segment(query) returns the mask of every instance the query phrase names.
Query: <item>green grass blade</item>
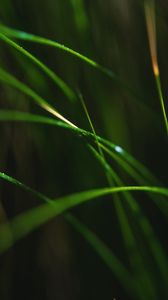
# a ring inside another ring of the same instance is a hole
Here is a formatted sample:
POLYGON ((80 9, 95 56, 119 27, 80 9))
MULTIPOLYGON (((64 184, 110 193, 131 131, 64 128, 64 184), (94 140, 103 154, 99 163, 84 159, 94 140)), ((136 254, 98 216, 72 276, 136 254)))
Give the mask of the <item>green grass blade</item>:
MULTIPOLYGON (((59 126, 63 128, 71 129, 73 128, 64 123, 55 119, 41 116, 28 113, 25 113, 17 111, 0 110, 0 121, 14 121, 31 122, 46 124, 48 125, 59 126)), ((141 215, 143 214, 139 212, 139 208, 137 207, 138 203, 136 205, 135 200, 133 204, 133 200, 130 194, 129 195, 129 200, 132 211, 139 216, 141 216, 139 221, 142 222, 141 227, 144 227, 143 232, 144 230, 144 233, 148 234, 147 239, 148 243, 150 241, 150 237, 152 238, 153 234, 151 230, 151 225, 149 228, 149 226, 144 219, 144 216, 141 215)), ((121 186, 123 184, 121 180, 119 182, 119 178, 117 175, 106 162, 100 157, 95 149, 91 146, 90 147, 90 148, 96 157, 101 161, 102 165, 106 168, 106 172, 111 172, 113 171, 112 176, 117 184, 121 186)), ((157 257, 157 253, 161 258, 161 255, 159 255, 159 247, 158 242, 154 241, 151 242, 157 247, 154 247, 154 249, 158 248, 158 249, 155 254, 157 257)), ((128 196, 128 193, 125 194, 125 198, 127 194, 128 196)), ((77 133, 79 132, 77 129, 77 133)), ((73 131, 75 130, 74 128, 73 131)))
POLYGON ((78 58, 86 63, 91 66, 99 70, 105 74, 109 77, 113 79, 118 79, 117 75, 116 75, 110 70, 102 66, 95 61, 80 53, 66 46, 52 40, 38 36, 21 31, 10 28, 1 24, 0 27, 0 31, 7 36, 18 39, 25 40, 54 47, 70 54, 78 58))
POLYGON ((63 197, 58 199, 54 202, 49 198, 34 190, 28 187, 17 180, 9 176, 4 173, 0 172, 0 177, 4 180, 9 182, 19 187, 32 194, 36 197, 48 203, 40 206, 22 214, 18 216, 16 216, 10 224, 13 232, 13 239, 11 242, 11 237, 9 234, 9 224, 5 225, 0 228, 0 238, 1 242, 0 247, 0 252, 2 253, 12 246, 12 244, 32 231, 44 223, 51 218, 63 213, 69 209, 93 199, 110 194, 128 191, 143 191, 147 192, 160 193, 167 197, 168 197, 168 189, 157 187, 150 187, 146 186, 142 187, 132 186, 127 187, 105 188, 87 191, 63 197))
POLYGON ((161 86, 160 74, 156 75, 155 76, 156 85, 160 101, 162 111, 165 125, 167 134, 168 136, 168 119, 165 106, 164 101, 163 94, 161 86))
POLYGON ((50 113, 59 119, 60 119, 71 126, 76 127, 76 126, 64 117, 44 99, 40 96, 33 90, 10 74, 6 71, 1 68, 0 69, 0 81, 1 81, 17 89, 25 94, 34 100, 37 104, 50 113))
MULTIPOLYGON (((123 193, 123 195, 127 203, 132 216, 135 220, 135 221, 138 225, 145 239, 145 243, 147 243, 157 265, 158 269, 160 272, 164 281, 165 281, 166 285, 168 284, 167 280, 168 276, 168 266, 167 257, 164 250, 156 236, 150 223, 145 215, 142 210, 139 204, 130 193, 131 192, 127 192, 123 193)), ((106 171, 112 178, 115 183, 119 186, 123 186, 124 184, 123 182, 117 174, 111 167, 107 162, 106 160, 102 159, 101 155, 93 148, 95 147, 90 146, 90 150, 92 151, 94 155, 101 164, 106 171)), ((115 203, 118 205, 117 201, 121 199, 116 199, 115 203)), ((121 206, 121 203, 119 203, 119 206, 121 206)), ((121 210, 122 208, 123 207, 118 208, 121 210)), ((125 228, 125 226, 122 227, 125 228)))
POLYGON ((158 62, 157 51, 156 30, 155 10, 155 1, 153 0, 145 0, 144 2, 144 6, 146 19, 146 23, 148 34, 149 45, 151 58, 152 63, 153 73, 155 78, 156 86, 160 102, 162 111, 167 134, 168 136, 168 120, 166 111, 165 106, 162 89, 161 87, 160 74, 159 66, 158 62))
MULTIPOLYGON (((118 164, 124 168, 127 173, 131 175, 137 182, 144 185, 146 181, 153 185, 158 185, 162 186, 161 182, 142 164, 126 151, 118 145, 115 144, 101 137, 96 135, 99 142, 101 142, 101 146, 118 164)), ((11 111, 0 110, 0 121, 22 121, 40 123, 51 125, 59 126, 65 128, 83 136, 87 138, 87 137, 95 140, 95 134, 80 128, 76 128, 62 122, 59 122, 51 118, 44 117, 37 115, 26 113, 21 112, 11 111)))
MULTIPOLYGON (((120 187, 108 188, 103 188, 86 191, 67 196, 58 199, 53 203, 45 204, 36 210, 32 210, 34 215, 38 214, 38 209, 40 210, 40 214, 44 217, 44 221, 42 219, 38 225, 36 218, 32 219, 34 223, 35 228, 41 224, 41 223, 47 220, 46 216, 45 211, 48 212, 48 216, 53 217, 58 215, 64 212, 69 209, 89 201, 96 198, 108 195, 118 193, 122 193, 128 191, 140 191, 148 193, 152 193, 161 194, 168 198, 168 189, 164 188, 148 186, 124 186, 120 187)), ((0 172, 0 178, 13 184, 29 192, 35 196, 39 198, 48 202, 51 200, 48 198, 45 199, 41 197, 41 194, 21 183, 15 179, 9 176, 4 173, 0 172)), ((20 227, 20 237, 24 236, 25 234, 29 232, 33 229, 33 225, 29 226, 31 227, 20 227), (23 232, 22 229, 23 228, 23 232)), ((27 216, 32 213, 30 212, 24 214, 27 216)), ((27 221, 30 219, 27 217, 27 221)))
MULTIPOLYGON (((121 229, 122 234, 130 264, 135 276, 136 280, 135 286, 137 293, 139 299, 149 299, 149 297, 153 297, 150 299, 155 299, 154 285, 153 276, 148 269, 147 264, 144 264, 144 258, 139 249, 136 239, 137 232, 134 232, 134 228, 132 229, 129 223, 129 220, 126 214, 120 198, 115 196, 113 199, 117 214, 121 229), (144 291, 143 296, 141 292, 142 288, 144 291)), ((123 195, 131 212, 131 215, 134 217, 143 233, 145 240, 149 245, 149 247, 156 255, 156 260, 160 269, 160 254, 164 263, 164 272, 166 264, 168 266, 166 257, 163 251, 158 241, 158 243, 160 252, 158 253, 155 252, 153 241, 157 241, 157 239, 153 233, 152 239, 145 230, 144 223, 136 216, 143 216, 143 220, 145 220, 148 226, 151 230, 150 235, 152 231, 150 224, 143 214, 140 207, 129 192, 125 192, 123 195)), ((112 179, 113 183, 119 185, 119 186, 124 185, 122 181, 115 171, 111 167, 106 160, 102 159, 99 153, 91 146, 90 148, 95 156, 112 179)), ((164 278, 168 275, 164 273, 164 278)))
POLYGON ((11 28, 2 24, 0 24, 0 32, 11 38, 13 38, 27 41, 45 45, 53 47, 61 50, 77 58, 94 68, 98 70, 117 83, 120 88, 121 86, 126 90, 127 90, 129 94, 133 96, 134 99, 139 99, 140 103, 144 102, 144 97, 139 91, 138 93, 131 87, 121 79, 114 72, 107 68, 101 65, 97 62, 78 52, 74 50, 55 41, 32 34, 22 31, 11 28))
MULTIPOLYGON (((140 170, 141 163, 140 163, 127 153, 127 155, 123 156, 118 155, 100 143, 100 147, 107 153, 124 169, 135 181, 141 185, 147 184, 145 183, 148 182, 151 184, 157 184, 161 186, 161 183, 150 173, 146 167, 142 165, 142 167, 140 170)), ((151 195, 152 198, 156 204, 162 212, 162 213, 166 215, 167 218, 168 214, 168 203, 162 200, 164 199, 160 198, 160 201, 158 201, 158 197, 155 197, 155 195, 151 195)))
POLYGON ((54 72, 38 59, 28 51, 1 33, 0 34, 0 39, 13 48, 14 48, 25 56, 29 58, 32 62, 40 67, 49 77, 49 78, 53 80, 59 88, 60 88, 70 101, 73 101, 76 97, 76 96, 72 89, 54 72))

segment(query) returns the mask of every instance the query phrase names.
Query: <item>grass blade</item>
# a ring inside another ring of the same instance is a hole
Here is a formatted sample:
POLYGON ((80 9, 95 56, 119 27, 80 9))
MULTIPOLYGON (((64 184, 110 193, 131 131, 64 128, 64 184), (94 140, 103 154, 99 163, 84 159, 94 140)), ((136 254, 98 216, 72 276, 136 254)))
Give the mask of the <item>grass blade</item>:
POLYGON ((49 68, 42 62, 33 55, 28 51, 1 33, 0 34, 0 39, 10 46, 11 47, 15 49, 21 53, 25 56, 29 58, 33 63, 37 65, 47 74, 49 78, 53 80, 59 88, 60 88, 70 101, 74 101, 74 100, 76 97, 75 93, 72 90, 62 79, 49 68))
MULTIPOLYGON (((97 139, 100 143, 100 147, 112 157, 118 164, 124 168, 126 172, 132 176, 137 182, 141 182, 140 184, 144 185, 146 181, 153 185, 157 185, 162 186, 161 182, 141 163, 126 151, 118 145, 115 144, 110 141, 103 138, 97 135, 96 134, 97 139)), ((0 121, 16 121, 40 123, 45 124, 58 126, 72 131, 84 137, 94 139, 95 141, 95 134, 75 126, 73 127, 60 121, 58 121, 52 118, 45 117, 38 115, 16 111, 0 110, 0 121)))
MULTIPOLYGON (((86 191, 67 196, 57 199, 57 201, 51 203, 51 199, 47 197, 44 198, 40 193, 28 187, 17 180, 11 177, 4 173, 0 172, 0 178, 11 183, 41 199, 49 203, 43 205, 39 208, 31 210, 23 214, 21 219, 22 221, 26 220, 26 226, 20 224, 18 233, 20 238, 24 236, 32 230, 43 223, 48 219, 63 213, 67 210, 96 198, 112 194, 121 193, 128 191, 140 191, 148 193, 152 193, 161 194, 166 197, 168 197, 168 189, 164 188, 148 186, 126 186, 110 188, 103 188, 91 190, 86 191), (38 215, 38 211, 40 211, 41 219, 37 221, 36 216, 38 215), (30 221, 29 216, 33 212, 32 222, 33 223, 29 224, 30 221), (23 216, 27 216, 24 218, 23 216)), ((4 248, 3 243, 2 244, 1 248, 4 248)))
POLYGON ((128 187, 106 188, 98 189, 94 190, 86 191, 57 199, 57 201, 54 201, 38 192, 34 190, 15 179, 9 176, 4 173, 0 172, 0 176, 3 180, 7 181, 32 194, 36 197, 48 203, 46 203, 38 207, 25 212, 20 215, 15 217, 10 223, 10 227, 12 231, 13 236, 11 241, 11 234, 9 234, 9 224, 5 224, 0 227, 0 238, 1 242, 0 247, 0 252, 2 253, 11 247, 16 241, 25 236, 33 230, 43 224, 50 219, 58 215, 63 213, 69 209, 93 199, 110 194, 115 193, 127 191, 143 191, 147 192, 160 193, 168 197, 168 189, 166 189, 155 187, 146 187, 148 186, 140 187, 132 186, 128 187))
POLYGON ((69 125, 76 128, 76 126, 64 117, 54 108, 45 100, 30 88, 26 85, 17 79, 6 71, 1 68, 0 69, 0 80, 24 93, 25 94, 34 100, 37 104, 50 113, 59 119, 63 121, 69 125))
POLYGON ((155 77, 156 85, 157 90, 161 106, 164 120, 165 125, 167 134, 168 136, 168 120, 164 102, 162 89, 161 87, 160 72, 158 63, 157 52, 156 32, 155 10, 155 1, 153 0, 145 0, 144 4, 145 10, 146 22, 147 26, 148 36, 150 51, 151 58, 153 71, 154 77, 155 77))
MULTIPOLYGON (((166 278, 166 283, 167 285, 168 271, 168 266, 167 257, 159 241, 156 236, 150 223, 140 207, 140 205, 129 192, 122 193, 127 203, 132 216, 135 220, 139 227, 145 239, 145 243, 147 243, 152 254, 155 260, 159 270, 162 275, 164 281, 166 278)), ((103 167, 111 176, 116 184, 119 186, 123 186, 124 184, 120 178, 117 174, 106 161, 102 160, 102 158, 96 150, 91 146, 90 148, 94 155, 96 157, 103 167)))
POLYGON ((109 77, 113 79, 119 80, 117 76, 110 70, 102 66, 95 61, 80 53, 66 46, 52 40, 38 36, 28 33, 10 28, 1 24, 0 27, 0 31, 7 36, 18 39, 25 40, 54 47, 70 54, 78 58, 86 63, 91 66, 99 70, 105 74, 109 77))

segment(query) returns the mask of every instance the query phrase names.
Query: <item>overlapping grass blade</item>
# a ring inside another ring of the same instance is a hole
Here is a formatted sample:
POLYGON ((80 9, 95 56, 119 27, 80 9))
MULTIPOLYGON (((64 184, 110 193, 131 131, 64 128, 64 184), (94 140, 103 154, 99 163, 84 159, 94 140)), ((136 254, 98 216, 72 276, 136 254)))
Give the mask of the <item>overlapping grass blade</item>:
MULTIPOLYGON (((142 164, 122 148, 120 146, 116 145, 111 142, 100 137, 96 135, 97 136, 97 140, 101 142, 100 147, 110 155, 135 181, 142 185, 146 185, 146 182, 153 185, 162 185, 158 179, 142 164), (106 145, 104 147, 103 143, 106 145)), ((55 120, 51 118, 43 117, 38 115, 34 115, 26 113, 10 111, 0 111, 0 120, 4 121, 5 120, 11 120, 17 121, 42 123, 50 125, 59 126, 65 128, 83 136, 95 139, 95 134, 89 132, 80 128, 76 128, 62 122, 55 120)), ((168 216, 168 203, 160 199, 160 202, 153 194, 152 197, 162 212, 168 216)))
MULTIPOLYGON (((161 186, 161 185, 160 181, 156 179, 150 171, 144 166, 127 153, 127 155, 123 156, 124 155, 116 155, 113 150, 110 144, 106 142, 105 142, 112 149, 109 149, 101 143, 100 142, 100 147, 107 153, 124 169, 135 181, 141 185, 145 185, 147 181, 150 184, 157 184, 161 186), (142 166, 141 170, 140 168, 141 164, 142 166)), ((152 198, 156 204, 162 212, 162 213, 166 215, 167 218, 168 214, 168 203, 164 201, 162 200, 164 199, 160 198, 160 202, 157 196, 156 198, 155 195, 151 195, 152 198)), ((123 154, 124 151, 122 148, 122 152, 118 151, 123 154)))
MULTIPOLYGON (((162 186, 161 182, 142 164, 126 151, 118 145, 115 144, 110 141, 103 138, 97 135, 96 134, 97 139, 100 143, 100 147, 104 149, 104 151, 108 152, 109 154, 119 165, 123 167, 126 172, 132 176, 137 182, 142 182, 140 183, 144 185, 146 181, 147 182, 153 185, 158 185, 162 186)), ((0 121, 22 121, 48 124, 49 125, 53 125, 62 127, 75 132, 84 136, 95 140, 95 134, 85 130, 78 127, 76 128, 62 122, 58 122, 58 121, 51 118, 41 116, 17 111, 10 111, 0 110, 0 121)))
MULTIPOLYGON (((124 197, 127 203, 132 216, 135 220, 139 227, 145 239, 145 243, 147 243, 152 254, 157 264, 158 268, 158 269, 161 273, 163 278, 166 282, 167 284, 168 272, 168 266, 167 257, 164 250, 156 236, 151 225, 149 221, 143 212, 140 205, 134 198, 131 194, 131 193, 127 191, 127 192, 123 193, 123 197, 124 197)), ((117 174, 111 167, 104 159, 102 161, 102 158, 98 152, 93 148, 95 147, 90 146, 90 149, 106 171, 110 174, 117 186, 124 186, 123 182, 117 174)))
MULTIPOLYGON (((148 300, 149 298, 156 299, 155 295, 154 286, 153 282, 151 281, 151 277, 147 269, 142 256, 135 239, 134 234, 132 230, 130 225, 119 195, 114 195, 113 198, 114 204, 116 209, 117 215, 121 229, 122 235, 129 260, 131 267, 131 269, 135 277, 135 288, 138 299, 143 300, 148 300), (144 292, 142 296, 142 288, 144 292)), ((80 95, 81 102, 95 139, 96 144, 98 148, 99 154, 89 143, 88 146, 102 164, 104 168, 108 183, 110 187, 114 186, 119 183, 118 176, 109 165, 108 165, 102 149, 99 144, 94 126, 93 124, 82 95, 80 95)))
POLYGON ((17 89, 25 94, 34 100, 37 104, 50 113, 59 119, 60 119, 71 126, 76 128, 76 125, 75 125, 68 120, 63 116, 54 108, 44 99, 40 96, 33 90, 25 84, 20 81, 6 71, 1 68, 0 69, 0 81, 1 81, 17 89))
MULTIPOLYGON (((15 217, 10 223, 10 228, 12 231, 12 237, 9 233, 9 224, 5 224, 0 227, 0 238, 1 242, 0 247, 0 252, 2 253, 11 247, 16 241, 25 236, 33 230, 43 224, 50 219, 58 215, 63 213, 69 209, 93 199, 110 194, 115 193, 127 191, 142 191, 149 192, 160 193, 168 197, 168 189, 157 187, 146 187, 148 186, 140 187, 133 186, 129 187, 105 188, 87 191, 63 197, 54 201, 38 192, 28 187, 17 180, 5 174, 0 172, 0 177, 5 180, 29 192, 47 203, 42 205, 39 207, 30 210, 20 215, 15 217)), ((96 252, 105 251, 102 249, 100 249, 96 252)), ((107 255, 106 260, 107 262, 108 257, 107 255)), ((94 246, 94 241, 92 245, 94 246)))
MULTIPOLYGON (((148 298, 156 299, 155 292, 154 288, 155 286, 151 273, 144 262, 143 253, 142 256, 135 238, 136 233, 131 227, 123 206, 121 200, 118 195, 114 195, 114 198, 113 198, 122 232, 123 238, 125 242, 127 253, 133 271, 136 278, 135 285, 136 291, 139 299, 150 299, 148 298), (142 296, 142 288, 144 292, 142 296)), ((109 185, 112 186, 116 184, 120 186, 124 185, 119 177, 108 164, 105 157, 102 149, 100 146, 95 129, 90 116, 84 100, 82 95, 80 93, 79 96, 87 118, 94 136, 96 144, 98 148, 98 153, 89 143, 88 146, 89 148, 103 165, 109 185)), ((156 239, 154 233, 152 241, 150 239, 149 245, 151 249, 156 257, 156 260, 163 276, 164 281, 168 274, 166 270, 167 262, 166 256, 165 256, 159 243, 156 239), (157 254, 153 246, 153 240, 155 240, 158 246, 159 254, 162 258, 160 266, 160 258, 157 254)), ((143 215, 140 208, 130 193, 127 192, 123 194, 127 200, 127 203, 131 208, 136 206, 137 211, 143 215)), ((149 237, 144 230, 144 221, 142 225, 141 221, 139 224, 147 241, 149 237)), ((149 222, 144 216, 143 218, 150 229, 150 233, 152 233, 152 228, 149 222)), ((130 211, 134 214, 133 210, 130 211)))
POLYGON ((53 71, 49 68, 42 62, 28 51, 4 35, 0 32, 0 39, 6 43, 11 47, 14 48, 25 56, 29 58, 32 62, 40 67, 56 84, 63 92, 71 102, 72 101, 77 97, 73 91, 58 75, 53 71))
MULTIPOLYGON (((126 186, 110 188, 103 188, 91 190, 86 191, 67 196, 57 199, 57 201, 51 203, 50 198, 47 197, 43 198, 40 193, 30 188, 9 176, 4 173, 0 172, 0 178, 1 178, 29 192, 35 196, 50 203, 44 204, 36 209, 30 210, 29 212, 23 213, 21 217, 16 217, 16 221, 14 223, 18 229, 17 236, 16 240, 24 236, 40 225, 48 220, 48 219, 63 213, 67 210, 96 198, 112 194, 118 193, 122 193, 128 191, 140 191, 150 193, 154 193, 163 195, 168 198, 168 189, 164 188, 157 187, 151 186, 126 186), (36 219, 39 214, 40 218, 36 219)), ((2 250, 7 249, 9 245, 5 246, 1 243, 2 250)))
MULTIPOLYGON (((113 199, 117 214, 121 229, 122 234, 130 264, 133 272, 136 279, 135 284, 136 292, 139 299, 155 299, 155 293, 154 289, 155 285, 153 279, 153 274, 149 271, 148 266, 144 261, 144 257, 139 248, 135 236, 136 238, 137 233, 131 226, 122 203, 122 199, 120 199, 117 194, 113 199), (143 296, 141 292, 142 288, 144 291, 143 296)), ((147 219, 143 214, 140 207, 136 201, 129 192, 125 192, 123 195, 129 208, 130 208, 131 214, 136 221, 145 238, 145 242, 149 244, 149 248, 154 255, 158 264, 158 268, 162 270, 161 271, 164 281, 167 275, 167 271, 166 266, 168 265, 166 257, 164 253, 160 244, 154 234, 151 226, 147 219), (159 246, 155 249, 153 242, 159 246), (153 236, 149 235, 149 227, 150 229, 150 234, 153 233, 153 236), (144 227, 144 222, 148 226, 144 227), (164 261, 164 265, 159 265, 164 261), (158 248, 161 251, 157 252, 158 248), (139 217, 142 216, 143 220, 139 217), (148 228, 148 231, 145 230, 148 228), (137 215, 139 216, 137 219, 137 215)), ((107 175, 109 173, 108 179, 111 175, 112 181, 110 181, 119 186, 124 185, 120 178, 117 174, 111 167, 108 163, 94 148, 95 147, 89 146, 95 156, 101 164, 105 170, 107 175)))
POLYGON ((116 75, 110 70, 102 66, 95 61, 80 53, 70 48, 52 40, 38 36, 28 33, 10 28, 1 24, 0 25, 0 31, 7 36, 18 39, 25 40, 54 47, 59 49, 72 55, 76 57, 95 68, 99 70, 105 74, 109 77, 113 79, 119 80, 118 76, 116 75))

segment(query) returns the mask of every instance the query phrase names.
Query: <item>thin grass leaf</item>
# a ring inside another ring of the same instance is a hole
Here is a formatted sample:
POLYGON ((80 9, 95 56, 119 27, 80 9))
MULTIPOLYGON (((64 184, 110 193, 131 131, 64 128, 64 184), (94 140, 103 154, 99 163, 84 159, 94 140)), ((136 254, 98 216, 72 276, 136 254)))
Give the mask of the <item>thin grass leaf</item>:
MULTIPOLYGON (((141 163, 137 160, 120 146, 115 144, 110 141, 103 138, 97 135, 96 134, 97 139, 100 143, 100 147, 104 149, 104 151, 108 153, 119 165, 125 169, 129 175, 139 183, 141 179, 141 184, 145 185, 145 181, 153 185, 158 185, 162 186, 161 182, 141 163)), ((70 126, 67 124, 56 120, 51 118, 45 117, 38 115, 16 111, 0 110, 0 121, 20 121, 24 122, 24 121, 28 122, 41 123, 58 126, 72 131, 73 132, 79 134, 84 137, 94 139, 95 141, 95 134, 92 133, 83 129, 70 126)))
MULTIPOLYGON (((30 232, 45 222, 49 219, 53 217, 63 213, 68 210, 72 208, 96 198, 112 194, 118 193, 122 193, 128 191, 140 191, 148 193, 152 193, 161 194, 168 198, 168 189, 164 188, 148 186, 128 186, 109 188, 103 188, 86 191, 67 196, 58 199, 53 203, 50 202, 50 198, 46 197, 46 199, 42 198, 40 193, 32 189, 21 183, 17 180, 9 176, 4 173, 0 172, 0 178, 11 183, 41 199, 46 201, 50 203, 48 203, 22 214, 21 216, 15 218, 13 224, 18 229, 17 232, 16 240, 23 237, 30 232)), ((4 237, 4 232, 2 229, 2 234, 0 230, 0 239, 2 241, 0 251, 5 251, 9 247, 9 243, 5 244, 6 242, 1 237, 5 238, 4 237)))
MULTIPOLYGON (((138 92, 138 93, 131 87, 121 79, 114 72, 107 68, 101 65, 92 59, 91 59, 84 55, 70 48, 50 39, 45 38, 32 34, 22 31, 11 28, 2 24, 0 24, 0 32, 8 37, 16 39, 18 39, 41 44, 48 46, 54 47, 63 51, 71 55, 76 57, 82 61, 83 61, 92 67, 98 70, 117 83, 119 87, 121 86, 126 90, 127 90, 129 94, 133 96, 133 99, 139 100, 139 103, 142 104, 142 101, 145 106, 146 106, 146 104, 144 100, 144 95, 139 95, 142 93, 138 92)), ((151 111, 151 110, 148 106, 147 108, 151 111)), ((154 114, 153 110, 152 113, 154 114)))
POLYGON ((1 24, 0 25, 0 31, 7 36, 18 39, 25 40, 54 47, 70 54, 76 57, 95 68, 99 70, 105 74, 109 77, 113 79, 118 79, 117 75, 116 75, 110 70, 102 66, 95 61, 80 53, 68 47, 57 42, 53 41, 49 39, 38 36, 28 33, 10 28, 1 24))
MULTIPOLYGON (((135 220, 139 227, 145 239, 145 243, 147 243, 157 265, 158 269, 162 276, 164 282, 165 280, 166 286, 168 283, 167 279, 168 277, 168 266, 167 257, 165 252, 159 241, 156 236, 150 223, 143 212, 139 204, 129 192, 126 192, 122 194, 127 203, 130 210, 131 214, 135 220)), ((119 186, 123 186, 124 184, 123 182, 117 174, 111 167, 107 162, 106 160, 102 159, 101 155, 93 148, 95 147, 90 146, 90 149, 96 158, 101 164, 106 171, 111 176, 115 183, 119 186)), ((119 200, 118 198, 116 202, 114 198, 114 200, 116 205, 117 205, 117 201, 119 200)), ((121 209, 123 208, 118 208, 121 209)))
MULTIPOLYGON (((143 170, 143 164, 142 166, 142 170, 138 169, 138 165, 142 165, 141 164, 127 153, 129 155, 123 156, 125 157, 116 155, 117 154, 112 151, 111 151, 106 147, 100 143, 100 147, 114 159, 115 159, 118 164, 138 183, 141 185, 147 184, 146 183, 146 181, 153 184, 156 184, 157 181, 159 186, 160 185, 161 185, 159 181, 153 177, 153 175, 147 170, 145 166, 144 167, 144 173, 143 170), (130 165, 127 161, 131 162, 132 165, 130 165)), ((154 196, 156 195, 151 195, 152 198, 156 204, 162 212, 162 213, 166 215, 167 218, 168 214, 168 203, 164 201, 163 200, 161 197, 159 202, 158 199, 159 198, 154 196)))
POLYGON ((148 36, 150 51, 151 58, 153 71, 154 77, 155 77, 156 85, 157 90, 161 106, 164 120, 165 125, 167 134, 168 136, 168 119, 166 111, 165 106, 162 89, 161 87, 160 72, 158 63, 157 52, 156 30, 155 10, 155 1, 153 0, 145 0, 144 3, 145 12, 148 35, 148 36))
MULTIPOLYGON (((136 279, 135 283, 136 293, 139 299, 155 299, 155 294, 154 287, 155 285, 153 279, 153 275, 148 269, 147 264, 144 264, 144 258, 137 244, 135 237, 138 232, 134 232, 134 227, 132 231, 129 221, 124 209, 121 199, 117 195, 113 199, 117 214, 121 229, 122 234, 130 264, 133 272, 136 279), (142 288, 145 291, 142 295, 142 288)), ((141 211, 140 207, 129 192, 124 192, 123 196, 127 202, 129 208, 130 208, 132 215, 136 220, 145 237, 147 242, 150 237, 146 234, 139 218, 137 220, 137 215, 143 214, 141 211)), ((107 162, 106 159, 102 159, 99 153, 91 146, 90 148, 95 156, 109 175, 108 178, 111 176, 113 182, 120 186, 125 184, 123 183, 115 171, 111 167, 107 162)), ((153 248, 152 240, 150 239, 149 243, 149 247, 153 248)), ((164 262, 168 265, 166 258, 163 253, 164 262)), ((154 240, 156 235, 153 235, 154 240)))
POLYGON ((53 80, 58 87, 60 88, 70 101, 74 101, 75 98, 76 100, 76 96, 72 89, 53 71, 49 68, 42 62, 28 51, 1 33, 0 34, 0 39, 10 46, 11 47, 15 49, 21 53, 25 56, 29 58, 33 63, 37 65, 47 74, 49 78, 53 80))
POLYGON ((77 126, 75 125, 64 117, 54 108, 45 100, 25 84, 20 81, 6 71, 1 68, 0 69, 0 81, 1 81, 17 89, 25 94, 34 100, 37 104, 50 113, 59 119, 63 121, 69 125, 76 128, 77 126))
MULTIPOLYGON (((138 299, 143 300, 147 300, 152 297, 152 299, 156 299, 155 296, 154 285, 152 282, 151 277, 144 263, 143 258, 139 249, 133 232, 130 225, 119 195, 114 195, 113 199, 117 214, 121 229, 122 234, 124 241, 128 257, 130 262, 131 268, 135 277, 135 286, 136 292, 138 299), (145 291, 142 295, 142 288, 145 291)), ((80 99, 86 115, 93 133, 95 140, 99 153, 90 145, 88 143, 88 146, 99 160, 104 167, 105 172, 109 186, 115 186, 115 181, 117 184, 119 183, 117 175, 107 163, 106 159, 102 150, 99 144, 94 126, 91 119, 82 95, 80 95, 80 99)))
POLYGON ((157 187, 140 187, 132 186, 128 187, 106 188, 99 189, 87 191, 60 198, 54 201, 38 192, 28 187, 17 180, 5 174, 0 172, 0 177, 4 180, 9 182, 30 193, 36 197, 46 202, 48 202, 38 207, 30 210, 20 215, 15 217, 10 223, 10 228, 12 231, 12 238, 9 229, 9 224, 5 224, 0 227, 0 241, 1 239, 0 248, 0 253, 2 253, 8 249, 18 240, 22 238, 35 229, 46 222, 50 219, 58 215, 63 213, 69 209, 93 199, 110 194, 115 193, 127 191, 143 191, 147 192, 160 193, 168 197, 168 189, 161 188, 157 187))

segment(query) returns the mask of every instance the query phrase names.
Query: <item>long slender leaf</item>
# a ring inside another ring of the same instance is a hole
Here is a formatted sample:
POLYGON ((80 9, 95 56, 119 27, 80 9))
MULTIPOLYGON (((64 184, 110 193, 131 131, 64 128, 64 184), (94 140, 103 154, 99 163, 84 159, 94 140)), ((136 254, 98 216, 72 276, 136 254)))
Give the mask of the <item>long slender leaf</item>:
MULTIPOLYGON (((118 193, 122 193, 128 191, 139 191, 151 193, 161 194, 168 198, 168 189, 164 188, 148 186, 122 186, 124 187, 104 188, 86 191, 75 194, 57 199, 57 201, 50 203, 44 204, 41 206, 28 212, 24 213, 20 216, 16 218, 13 224, 18 228, 16 239, 17 240, 33 230, 49 219, 62 213, 69 209, 84 203, 90 200, 100 197, 112 194, 118 193), (38 214, 41 217, 37 218, 38 214)), ((43 200, 40 193, 30 188, 9 176, 4 173, 0 172, 0 178, 1 178, 31 193, 35 196, 43 200)), ((8 242, 6 246, 3 242, 1 245, 2 251, 6 250, 9 247, 8 242)), ((50 202, 50 198, 46 197, 45 201, 50 202)), ((2 235, 3 237, 3 230, 2 235)))
POLYGON ((28 96, 34 100, 37 104, 50 113, 59 119, 60 119, 66 123, 73 127, 77 127, 76 126, 64 117, 44 99, 40 96, 33 90, 25 84, 20 81, 6 71, 1 68, 0 69, 0 81, 4 82, 9 85, 13 87, 14 87, 28 96))
POLYGON ((42 62, 28 51, 1 33, 0 34, 0 39, 6 43, 13 48, 14 48, 25 56, 29 58, 32 62, 39 66, 56 84, 63 92, 68 98, 71 101, 73 101, 76 97, 75 93, 73 91, 58 75, 53 71, 49 68, 42 62))

